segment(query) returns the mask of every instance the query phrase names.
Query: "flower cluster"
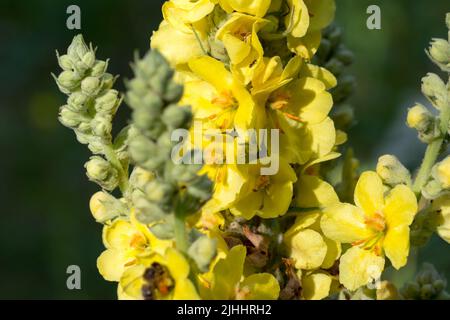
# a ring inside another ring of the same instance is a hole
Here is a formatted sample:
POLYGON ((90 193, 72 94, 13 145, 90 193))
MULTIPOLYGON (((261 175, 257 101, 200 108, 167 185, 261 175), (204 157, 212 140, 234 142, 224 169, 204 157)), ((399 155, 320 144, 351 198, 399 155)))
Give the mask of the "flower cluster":
MULTIPOLYGON (((94 48, 86 46, 81 36, 75 37, 66 55, 57 57, 64 72, 55 79, 61 91, 69 95, 67 105, 61 108, 60 122, 76 131, 79 142, 87 144, 94 155, 86 165, 88 178, 103 188, 91 198, 90 209, 97 222, 104 224, 103 241, 106 248, 96 263, 105 280, 118 282, 118 297, 123 299, 323 299, 328 297, 384 299, 401 296, 390 282, 377 283, 386 267, 400 269, 407 264, 411 245, 423 243, 435 232, 450 241, 450 158, 437 162, 447 143, 450 119, 449 86, 436 75, 428 75, 423 82, 423 92, 440 113, 437 117, 421 104, 411 108, 407 125, 418 130, 420 139, 429 145, 424 162, 416 178, 394 155, 380 157, 375 171, 357 172, 357 162, 349 148, 343 160, 339 159, 348 135, 344 132, 353 123, 353 112, 346 102, 356 82, 342 70, 353 62, 353 55, 342 43, 341 30, 332 23, 335 11, 335 0, 169 0, 162 7, 164 19, 151 38, 151 51, 133 63, 134 78, 126 82, 125 102, 133 109, 130 124, 113 139, 112 119, 123 98, 112 88, 115 78, 106 72, 107 62, 96 60, 94 48), (276 131, 275 136, 252 136, 257 130, 276 131), (277 162, 275 173, 268 175, 269 159, 277 162), (200 154, 204 154, 201 163, 184 162, 200 154), (180 144, 178 130, 189 134, 180 144), (120 187, 120 198, 111 192, 120 187), (331 173, 342 179, 330 179, 331 173), (339 107, 332 112, 333 102, 339 107)), ((444 71, 450 72, 450 44, 445 40, 433 40, 428 56, 444 71)), ((419 289, 421 295, 440 296, 446 285, 435 275, 419 289)), ((403 298, 419 295, 415 287, 404 290, 403 298)))

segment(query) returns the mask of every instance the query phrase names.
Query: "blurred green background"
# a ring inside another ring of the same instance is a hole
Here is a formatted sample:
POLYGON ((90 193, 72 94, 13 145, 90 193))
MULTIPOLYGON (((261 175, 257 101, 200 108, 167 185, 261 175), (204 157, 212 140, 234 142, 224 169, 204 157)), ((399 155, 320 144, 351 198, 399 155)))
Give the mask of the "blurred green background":
MULTIPOLYGON (((98 53, 101 58, 111 58, 110 72, 122 75, 117 87, 123 91, 123 79, 131 76, 129 65, 136 48, 142 53, 149 47, 149 37, 161 19, 160 7, 163 0, 94 1, 36 0, 21 1, 1 0, 0 7, 0 197, 1 202, 0 229, 0 273, 4 276, 0 282, 0 298, 104 299, 115 298, 115 285, 104 281, 98 273, 94 262, 103 249, 101 241, 101 226, 95 223, 88 211, 89 196, 98 189, 85 178, 83 164, 90 155, 85 147, 77 143, 72 132, 62 127, 57 121, 58 107, 64 103, 64 96, 59 93, 49 73, 58 71, 55 55, 56 48, 63 52, 76 32, 66 29, 66 8, 72 4, 80 5, 82 12, 82 34, 99 48, 98 53), (71 264, 80 265, 82 272, 82 290, 69 291, 66 287, 66 268, 71 264)), ((358 78, 358 89, 352 101, 356 108, 358 123, 351 131, 351 143, 364 168, 373 167, 378 156, 385 153, 394 153, 411 168, 418 166, 423 149, 412 131, 403 126, 407 108, 416 101, 422 101, 420 94, 420 78, 429 71, 438 72, 425 56, 424 49, 432 37, 445 37, 444 13, 450 11, 449 0, 417 0, 413 2, 406 0, 373 1, 363 0, 337 0, 338 8, 337 21, 344 28, 346 44, 356 55, 357 60, 351 71, 358 78), (378 3, 382 11, 382 31, 366 29, 367 6, 378 3)), ((450 277, 450 250, 440 239, 435 239, 419 254, 419 260, 432 262, 450 277)), ((126 106, 119 111, 119 118, 123 123, 129 114, 126 106)), ((414 271, 414 266, 403 273, 406 278, 414 271)))

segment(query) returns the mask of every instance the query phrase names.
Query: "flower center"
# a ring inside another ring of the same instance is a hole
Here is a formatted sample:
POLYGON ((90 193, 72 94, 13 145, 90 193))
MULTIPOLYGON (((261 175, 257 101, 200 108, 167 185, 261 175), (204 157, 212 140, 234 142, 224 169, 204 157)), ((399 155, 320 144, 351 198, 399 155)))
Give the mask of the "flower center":
POLYGON ((257 181, 253 190, 254 192, 258 192, 259 191, 267 188, 270 184, 270 176, 261 175, 257 180, 257 181))
POLYGON ((233 96, 232 92, 230 90, 226 90, 221 92, 216 96, 216 97, 212 99, 211 103, 224 109, 226 109, 232 107, 236 105, 236 101, 233 96))
POLYGON ((377 212, 373 215, 373 217, 366 218, 365 221, 366 225, 378 232, 382 232, 384 231, 386 227, 386 224, 383 213, 377 212))
POLYGON ((129 246, 134 249, 142 249, 146 248, 147 244, 146 238, 142 235, 138 233, 136 233, 131 237, 129 246))
POLYGON ((143 277, 146 283, 142 286, 141 290, 144 300, 156 300, 160 298, 168 295, 174 287, 174 281, 171 276, 167 268, 158 263, 153 263, 150 268, 146 269, 144 273, 143 277))

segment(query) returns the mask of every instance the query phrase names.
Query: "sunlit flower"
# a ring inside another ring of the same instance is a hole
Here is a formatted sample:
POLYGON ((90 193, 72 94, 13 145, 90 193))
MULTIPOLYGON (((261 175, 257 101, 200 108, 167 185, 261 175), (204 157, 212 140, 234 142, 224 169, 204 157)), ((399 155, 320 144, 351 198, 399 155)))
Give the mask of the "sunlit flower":
POLYGON ((399 185, 389 191, 385 198, 384 193, 384 188, 380 177, 374 172, 369 172, 362 173, 355 190, 355 206, 348 204, 342 203, 326 208, 321 221, 321 227, 324 233, 329 238, 344 243, 349 243, 353 246, 343 254, 340 261, 340 282, 350 290, 354 290, 370 282, 379 278, 384 268, 385 256, 389 258, 395 268, 399 269, 406 264, 409 253, 409 240, 410 226, 417 211, 417 201, 413 192, 407 186, 399 185))

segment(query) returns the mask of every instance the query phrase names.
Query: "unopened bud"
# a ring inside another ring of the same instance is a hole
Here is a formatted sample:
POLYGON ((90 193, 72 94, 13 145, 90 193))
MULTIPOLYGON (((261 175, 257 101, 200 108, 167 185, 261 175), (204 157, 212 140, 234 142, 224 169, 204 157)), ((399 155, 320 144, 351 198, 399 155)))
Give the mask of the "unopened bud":
POLYGON ((106 71, 108 63, 104 61, 96 61, 93 67, 92 68, 91 75, 95 77, 99 77, 103 75, 106 71))
POLYGON ((68 48, 67 54, 71 57, 74 61, 82 59, 83 56, 89 51, 89 47, 86 44, 82 35, 77 35, 73 40, 71 44, 68 48))
POLYGON ((446 65, 450 64, 450 44, 447 40, 441 39, 433 39, 433 40, 429 49, 429 53, 432 58, 437 62, 446 65))
POLYGON ((101 191, 96 193, 91 197, 89 205, 91 213, 97 222, 102 223, 117 217, 124 208, 125 207, 123 203, 115 198, 111 195, 105 192, 101 191))
POLYGON ((171 105, 165 109, 162 118, 163 122, 170 128, 174 129, 183 128, 187 128, 192 117, 192 114, 189 107, 181 107, 177 105, 171 105))
POLYGON ((430 72, 427 76, 422 79, 422 92, 430 101, 436 108, 440 110, 447 107, 447 96, 448 94, 446 85, 438 75, 431 73, 430 72))
POLYGON ((392 187, 399 184, 411 185, 411 176, 409 170, 403 166, 403 165, 395 156, 391 155, 385 155, 380 157, 376 168, 377 173, 387 185, 392 186, 392 187))
POLYGON ((411 128, 413 128, 421 132, 427 131, 429 129, 430 125, 434 118, 430 111, 424 106, 420 104, 416 104, 413 108, 409 109, 407 117, 407 125, 411 128))
POLYGON ((61 68, 66 71, 71 71, 73 68, 73 62, 69 55, 63 55, 62 56, 58 56, 58 63, 61 68))
POLYGON ((81 112, 86 110, 87 108, 86 103, 88 98, 85 95, 80 92, 75 92, 69 96, 68 100, 68 104, 71 110, 75 111, 76 112, 81 112))
POLYGON ((100 97, 95 100, 95 110, 98 112, 102 113, 113 114, 115 113, 117 108, 120 101, 118 97, 118 91, 114 90, 108 90, 107 92, 100 97))
POLYGON ((109 162, 102 158, 98 156, 94 156, 84 165, 87 171, 87 175, 90 180, 99 184, 103 188, 107 190, 112 190, 116 188, 118 184, 118 172, 109 162))
POLYGON ((72 91, 78 87, 81 79, 74 72, 70 71, 64 71, 58 76, 57 81, 60 87, 65 90, 66 93, 72 91))
POLYGON ((82 93, 88 96, 95 96, 98 92, 100 89, 101 85, 101 81, 96 77, 87 77, 82 81, 81 86, 82 93))
POLYGON ((112 129, 112 117, 109 115, 96 114, 98 115, 91 121, 91 127, 94 134, 99 137, 103 137, 105 138, 110 136, 112 129))

